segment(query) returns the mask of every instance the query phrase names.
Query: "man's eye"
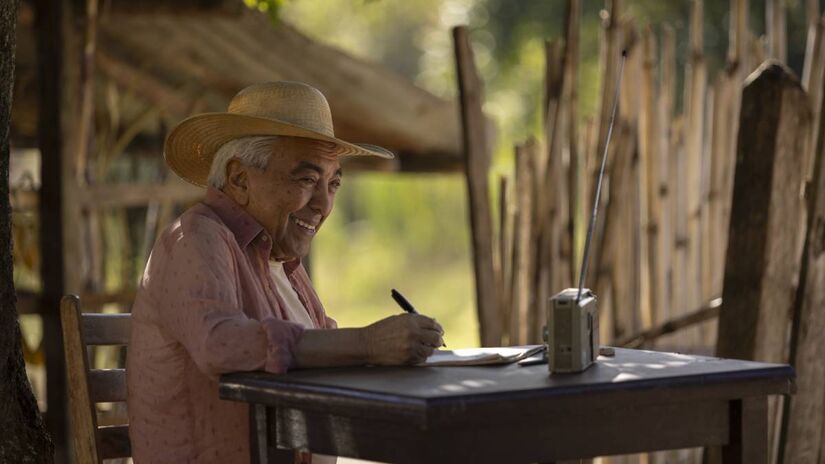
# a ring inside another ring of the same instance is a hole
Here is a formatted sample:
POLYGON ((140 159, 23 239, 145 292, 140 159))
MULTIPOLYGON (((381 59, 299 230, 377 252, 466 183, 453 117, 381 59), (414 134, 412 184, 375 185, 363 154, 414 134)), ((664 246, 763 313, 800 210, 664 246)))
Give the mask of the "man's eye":
POLYGON ((340 188, 341 184, 341 182, 340 180, 336 180, 331 182, 330 183, 330 188, 334 191, 335 191, 340 188))
POLYGON ((315 184, 316 182, 317 181, 313 178, 309 177, 304 177, 306 178, 301 178, 300 177, 299 182, 304 185, 311 186, 315 184))

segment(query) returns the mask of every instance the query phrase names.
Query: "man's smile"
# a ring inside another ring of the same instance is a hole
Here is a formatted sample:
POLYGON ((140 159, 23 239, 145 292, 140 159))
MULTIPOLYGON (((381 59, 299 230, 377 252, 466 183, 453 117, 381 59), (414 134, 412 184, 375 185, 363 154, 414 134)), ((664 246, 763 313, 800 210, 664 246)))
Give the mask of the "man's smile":
POLYGON ((291 220, 298 226, 306 231, 315 234, 317 226, 291 215, 291 220))

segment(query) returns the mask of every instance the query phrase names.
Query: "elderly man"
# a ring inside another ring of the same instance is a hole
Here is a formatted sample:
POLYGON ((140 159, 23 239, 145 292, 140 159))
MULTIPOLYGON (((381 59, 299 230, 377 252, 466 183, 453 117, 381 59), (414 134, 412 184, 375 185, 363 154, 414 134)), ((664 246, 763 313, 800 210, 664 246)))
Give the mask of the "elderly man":
MULTIPOLYGON (((394 315, 363 328, 337 329, 335 321, 327 316, 301 263, 316 233, 330 213, 342 179, 341 156, 393 156, 387 151, 376 146, 350 144, 334 137, 328 104, 319 90, 293 81, 249 86, 233 98, 227 113, 201 114, 183 121, 169 133, 164 154, 170 168, 185 180, 207 187, 205 199, 184 213, 157 239, 144 274, 132 312, 132 331, 127 363, 130 431, 134 461, 140 463, 249 463, 247 406, 218 399, 218 375, 226 372, 256 369, 280 374, 292 368, 364 365, 401 365, 424 361, 442 342, 442 329, 433 319, 413 314, 394 315)), ((312 456, 296 452, 296 462, 311 462, 312 456)))

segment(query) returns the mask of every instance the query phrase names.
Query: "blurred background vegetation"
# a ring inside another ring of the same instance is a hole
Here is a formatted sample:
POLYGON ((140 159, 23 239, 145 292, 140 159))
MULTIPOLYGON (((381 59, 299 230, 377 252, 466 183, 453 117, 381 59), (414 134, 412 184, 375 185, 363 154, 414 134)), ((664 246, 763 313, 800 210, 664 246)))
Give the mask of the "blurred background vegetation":
MULTIPOLYGON (((563 36, 564 0, 243 0, 249 7, 266 11, 276 27, 280 21, 288 22, 315 40, 340 48, 351 55, 378 63, 440 97, 455 98, 457 92, 451 27, 463 24, 469 25, 477 64, 485 83, 485 110, 497 127, 491 178, 492 198, 497 198, 498 176, 512 173, 514 144, 541 135, 545 40, 563 36)), ((446 328, 449 347, 479 346, 465 181, 461 174, 428 174, 348 173, 338 196, 335 211, 315 240, 311 258, 313 281, 329 312, 343 326, 362 326, 399 311, 388 295, 392 287, 401 290, 420 311, 436 318, 446 328)), ((148 250, 141 249, 145 207, 107 212, 101 216, 106 260, 103 290, 113 291, 134 286, 142 272, 148 250)), ((601 83, 598 67, 603 1, 587 0, 582 3, 578 87, 580 119, 584 120, 595 115, 601 83)), ((665 23, 676 32, 677 66, 682 74, 687 56, 688 22, 691 0, 623 0, 623 16, 660 34, 665 23)), ((726 0, 704 1, 704 48, 710 78, 725 65, 730 2, 726 0)), ((806 37, 804 0, 787 0, 788 64, 801 75, 806 37)), ((166 169, 156 157, 149 164, 121 157, 108 165, 103 181, 157 180, 166 169)), ((20 256, 26 240, 36 240, 36 218, 16 212, 16 254, 20 256)), ((23 266, 15 265, 15 282, 18 289, 38 291, 40 278, 33 264, 23 266)), ((765 0, 750 0, 749 29, 758 36, 765 31, 765 0)), ((38 315, 21 316, 28 345, 38 347, 42 332, 38 315)), ((20 169, 38 173, 38 165, 20 169)), ((12 183, 27 183, 13 178, 12 183)))
MULTIPOLYGON (((514 144, 541 133, 541 91, 544 72, 544 40, 563 36, 564 1, 556 0, 420 0, 413 2, 393 0, 247 0, 248 4, 266 8, 276 21, 288 21, 316 40, 339 47, 352 55, 378 62, 437 95, 453 99, 457 92, 450 27, 464 23, 470 26, 476 60, 486 86, 485 112, 497 123, 497 133, 491 177, 512 172, 514 144)), ((314 242, 311 271, 319 293, 329 312, 344 326, 364 325, 398 310, 389 297, 389 288, 399 288, 422 312, 432 315, 445 327, 450 347, 478 346, 478 340, 464 178, 459 175, 393 175, 374 173, 347 176, 337 199, 335 211, 314 242)), ((598 67, 602 1, 586 1, 582 4, 579 83, 580 116, 583 120, 595 114, 601 82, 598 67)), ((677 41, 677 64, 682 73, 687 53, 690 0, 626 0, 623 16, 633 18, 639 28, 650 27, 659 34, 664 23, 674 28, 677 41)), ((704 9, 704 46, 710 77, 725 64, 729 8, 728 0, 707 0, 704 9)), ((797 74, 801 74, 806 36, 803 1, 787 0, 788 62, 797 74)), ((749 28, 758 36, 765 32, 764 1, 750 0, 749 28)))

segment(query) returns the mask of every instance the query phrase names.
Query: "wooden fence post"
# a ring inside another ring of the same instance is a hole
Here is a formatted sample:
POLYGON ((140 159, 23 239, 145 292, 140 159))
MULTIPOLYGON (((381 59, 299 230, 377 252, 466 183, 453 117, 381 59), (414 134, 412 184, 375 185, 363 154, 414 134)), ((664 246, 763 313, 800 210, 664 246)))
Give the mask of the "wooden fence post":
POLYGON ((488 179, 488 171, 491 155, 485 129, 486 121, 482 109, 482 84, 475 65, 467 28, 463 26, 453 28, 453 32, 461 106, 462 128, 469 202, 469 210, 472 234, 473 253, 476 285, 476 300, 482 346, 495 346, 501 343, 501 329, 499 319, 497 289, 493 263, 493 246, 488 179))
MULTIPOLYGON (((717 356, 771 362, 786 362, 789 322, 794 302, 803 240, 799 232, 805 225, 805 203, 801 194, 806 176, 805 172, 812 118, 809 99, 797 79, 788 68, 772 60, 762 64, 748 79, 743 92, 739 126, 735 176, 723 292, 723 300, 718 327, 717 356)), ((772 455, 776 449, 778 406, 773 400, 769 405, 770 431, 768 445, 772 455)))
POLYGON ((799 270, 801 247, 798 231, 805 217, 805 206, 800 194, 804 180, 804 164, 811 122, 810 104, 798 81, 787 68, 775 62, 766 62, 749 79, 743 92, 734 187, 721 316, 716 354, 726 357, 782 362, 788 318, 793 302, 794 280, 799 270))

